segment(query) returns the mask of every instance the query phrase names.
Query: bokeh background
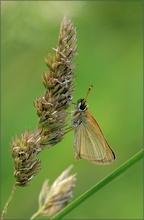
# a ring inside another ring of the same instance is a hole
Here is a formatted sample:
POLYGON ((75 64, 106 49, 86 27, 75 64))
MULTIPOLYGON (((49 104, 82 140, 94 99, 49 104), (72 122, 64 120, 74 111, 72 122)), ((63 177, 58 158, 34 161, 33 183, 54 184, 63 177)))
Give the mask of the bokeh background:
MULTIPOLYGON (((64 1, 7 1, 1 3, 1 77, 1 195, 1 208, 3 208, 5 203, 9 196, 14 181, 13 174, 13 163, 10 151, 10 147, 11 139, 17 134, 19 137, 28 128, 32 131, 36 128, 38 119, 33 104, 34 100, 38 97, 44 94, 45 90, 42 84, 41 79, 42 74, 47 70, 44 60, 48 52, 52 51, 51 47, 56 47, 57 43, 60 25, 64 15, 71 18, 77 29, 78 45, 78 55, 74 60, 78 65, 76 69, 76 85, 73 102, 75 102, 80 98, 84 98, 88 88, 92 83, 94 86, 88 98, 88 103, 92 113, 97 120, 116 155, 117 159, 113 164, 105 166, 98 166, 84 160, 78 161, 74 161, 73 142, 73 132, 68 133, 61 143, 49 149, 44 150, 39 156, 42 161, 42 170, 30 183, 28 187, 17 189, 7 214, 7 219, 29 219, 32 214, 37 210, 38 204, 38 196, 43 182, 47 177, 51 184, 62 171, 72 164, 75 165, 71 173, 77 173, 76 187, 74 190, 74 199, 79 196, 118 167, 136 153, 142 148, 142 78, 143 64, 142 43, 143 39, 142 26, 142 2, 138 1, 64 1)), ((140 161, 123 174, 106 186, 67 215, 64 219, 142 219, 143 210, 142 175, 142 161, 140 161)), ((48 219, 44 217, 40 219, 48 219)))

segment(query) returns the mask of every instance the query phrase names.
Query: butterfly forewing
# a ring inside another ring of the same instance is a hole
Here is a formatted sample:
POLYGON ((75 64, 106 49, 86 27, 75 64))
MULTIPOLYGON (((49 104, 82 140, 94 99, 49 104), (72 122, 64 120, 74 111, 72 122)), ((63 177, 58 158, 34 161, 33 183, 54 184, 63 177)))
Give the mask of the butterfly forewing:
POLYGON ((75 130, 75 141, 74 145, 76 157, 77 159, 81 158, 89 160, 94 163, 99 164, 105 164, 112 163, 115 158, 114 154, 104 137, 104 136, 98 124, 94 118, 89 112, 88 109, 83 116, 82 122, 81 123, 75 130))

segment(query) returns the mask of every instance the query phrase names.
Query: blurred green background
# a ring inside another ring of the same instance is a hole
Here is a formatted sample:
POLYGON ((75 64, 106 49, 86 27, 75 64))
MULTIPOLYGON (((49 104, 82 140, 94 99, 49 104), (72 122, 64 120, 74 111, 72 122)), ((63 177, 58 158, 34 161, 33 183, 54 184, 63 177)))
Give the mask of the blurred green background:
MULTIPOLYGON (((74 103, 77 99, 85 97, 88 88, 92 83, 94 86, 88 98, 88 103, 92 113, 97 120, 108 141, 116 155, 117 159, 113 164, 105 166, 98 166, 84 160, 78 161, 74 161, 73 142, 73 132, 68 133, 61 143, 41 153, 39 157, 42 161, 42 170, 30 183, 30 187, 20 188, 17 189, 7 214, 6 219, 29 219, 32 214, 36 211, 38 206, 37 202, 40 189, 44 180, 48 178, 51 184, 62 171, 71 164, 75 165, 71 173, 77 173, 76 187, 74 190, 74 199, 79 196, 111 172, 136 153, 142 148, 142 77, 143 65, 142 43, 143 39, 142 26, 142 2, 132 1, 127 2, 123 1, 119 2, 109 1, 72 1, 8 1, 1 3, 2 14, 1 19, 1 56, 1 131, 2 136, 1 141, 1 208, 3 208, 5 203, 9 196, 14 181, 13 174, 13 163, 10 151, 10 144, 11 140, 16 134, 19 136, 28 128, 32 131, 36 128, 38 119, 33 104, 34 100, 38 97, 44 94, 45 90, 42 84, 41 79, 42 74, 47 70, 44 60, 48 51, 52 51, 51 47, 56 47, 57 43, 60 25, 64 15, 71 18, 77 29, 78 45, 78 56, 74 59, 78 65, 76 69, 76 88, 74 94, 74 103)), ((140 161, 121 176, 109 184, 83 203, 66 216, 65 219, 142 219, 143 210, 142 189, 142 161, 140 161)))

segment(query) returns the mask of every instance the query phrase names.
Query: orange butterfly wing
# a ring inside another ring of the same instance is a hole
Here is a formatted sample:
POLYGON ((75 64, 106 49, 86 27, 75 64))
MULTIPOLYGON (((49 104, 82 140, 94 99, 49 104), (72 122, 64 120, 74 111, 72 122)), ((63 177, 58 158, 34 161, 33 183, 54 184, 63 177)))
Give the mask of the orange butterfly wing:
POLYGON ((99 164, 107 164, 111 163, 115 160, 115 156, 114 153, 107 142, 97 122, 94 117, 90 114, 89 110, 86 110, 82 115, 82 122, 76 127, 75 131, 74 146, 76 159, 80 159, 81 158, 86 159, 94 163, 99 164))

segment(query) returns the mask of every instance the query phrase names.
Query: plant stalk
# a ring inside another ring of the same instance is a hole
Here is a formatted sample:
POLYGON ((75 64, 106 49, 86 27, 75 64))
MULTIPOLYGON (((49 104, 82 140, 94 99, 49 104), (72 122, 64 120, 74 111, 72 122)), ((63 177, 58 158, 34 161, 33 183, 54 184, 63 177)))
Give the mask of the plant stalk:
POLYGON ((34 219, 39 216, 41 215, 43 209, 41 210, 40 208, 37 212, 32 215, 30 219, 34 219))
POLYGON ((86 192, 79 197, 67 206, 61 211, 51 218, 51 220, 56 219, 60 219, 66 215, 75 208, 91 196, 96 192, 106 185, 107 184, 113 180, 128 169, 129 168, 140 160, 144 157, 144 149, 143 149, 138 152, 138 153, 133 156, 119 167, 110 174, 95 185, 86 192))
POLYGON ((14 194, 16 190, 16 181, 14 184, 9 198, 5 205, 5 206, 2 212, 1 219, 2 220, 4 219, 7 212, 8 206, 9 206, 14 194))

